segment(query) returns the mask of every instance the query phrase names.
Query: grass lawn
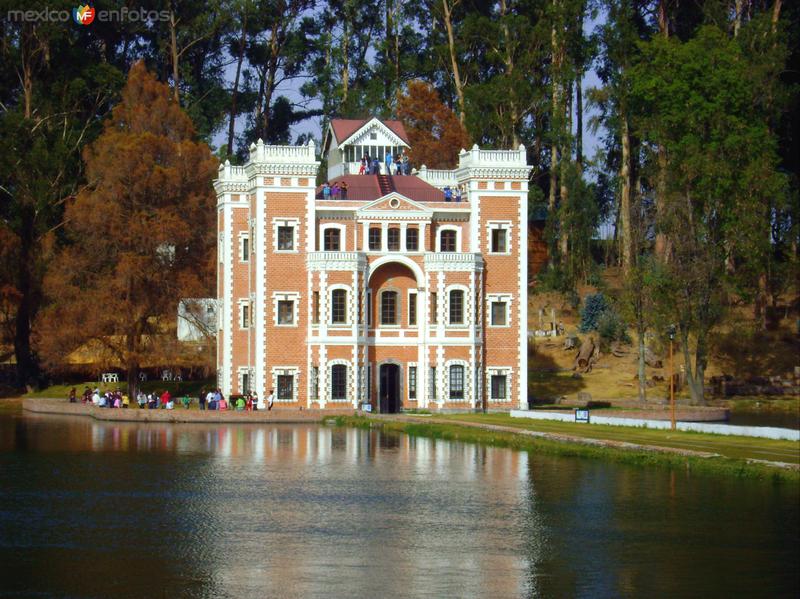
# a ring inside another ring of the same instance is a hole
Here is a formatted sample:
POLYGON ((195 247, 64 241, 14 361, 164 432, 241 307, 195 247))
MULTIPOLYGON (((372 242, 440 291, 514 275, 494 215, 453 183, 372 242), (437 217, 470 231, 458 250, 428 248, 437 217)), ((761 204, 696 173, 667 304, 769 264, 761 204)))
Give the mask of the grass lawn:
POLYGON ((723 456, 736 459, 754 459, 774 461, 796 464, 800 463, 800 443, 790 441, 717 435, 678 431, 677 432, 629 427, 621 427, 513 418, 506 414, 453 414, 437 416, 432 421, 460 421, 499 425, 534 431, 569 435, 579 437, 626 442, 639 444, 717 453, 723 456))

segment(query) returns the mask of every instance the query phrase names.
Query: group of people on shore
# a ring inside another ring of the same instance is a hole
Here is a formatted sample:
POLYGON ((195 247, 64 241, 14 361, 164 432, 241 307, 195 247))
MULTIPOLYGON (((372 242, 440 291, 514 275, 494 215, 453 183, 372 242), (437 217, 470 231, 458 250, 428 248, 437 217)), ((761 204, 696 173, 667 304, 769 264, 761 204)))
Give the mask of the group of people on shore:
POLYGON ((200 410, 225 410, 248 411, 271 410, 274 402, 274 394, 271 389, 266 399, 259 397, 255 390, 244 395, 232 396, 229 401, 226 400, 219 389, 207 391, 202 390, 198 397, 198 401, 200 410))
MULTIPOLYGON (((392 156, 391 152, 386 152, 384 159, 387 175, 395 174, 396 175, 410 175, 410 160, 405 150, 400 154, 392 156)), ((359 175, 380 175, 380 161, 377 157, 371 157, 366 153, 361 159, 359 171, 359 175)))
MULTIPOLYGON (((274 402, 274 394, 272 389, 266 399, 260 398, 256 392, 236 396, 227 401, 219 388, 206 391, 204 388, 198 395, 199 410, 227 410, 246 411, 271 410, 274 402)), ((101 392, 98 387, 92 391, 87 385, 81 397, 81 402, 101 408, 128 408, 130 404, 130 397, 119 390, 101 392)), ((136 403, 140 409, 174 409, 176 402, 169 391, 144 393, 141 389, 136 395, 136 403)), ((191 406, 192 398, 186 394, 178 400, 185 410, 191 406)), ((78 400, 75 387, 70 390, 68 401, 75 404, 78 400)))

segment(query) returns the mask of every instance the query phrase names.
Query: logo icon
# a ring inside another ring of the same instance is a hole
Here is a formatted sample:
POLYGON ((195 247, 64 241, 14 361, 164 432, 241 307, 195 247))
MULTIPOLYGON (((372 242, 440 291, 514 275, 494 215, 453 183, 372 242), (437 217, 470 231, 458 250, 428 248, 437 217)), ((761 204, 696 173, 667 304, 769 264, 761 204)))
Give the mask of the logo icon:
POLYGON ((73 17, 76 23, 86 26, 92 23, 95 17, 95 9, 87 4, 73 9, 73 17))

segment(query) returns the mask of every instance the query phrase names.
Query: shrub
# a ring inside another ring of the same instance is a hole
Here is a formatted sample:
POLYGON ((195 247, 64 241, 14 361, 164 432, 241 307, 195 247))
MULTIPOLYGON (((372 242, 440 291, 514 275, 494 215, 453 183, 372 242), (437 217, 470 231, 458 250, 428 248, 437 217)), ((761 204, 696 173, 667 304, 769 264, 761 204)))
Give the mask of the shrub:
POLYGON ((604 294, 600 293, 587 295, 584 301, 584 307, 580 310, 581 320, 579 327, 579 331, 584 333, 597 330, 600 320, 601 315, 609 308, 609 303, 604 294))

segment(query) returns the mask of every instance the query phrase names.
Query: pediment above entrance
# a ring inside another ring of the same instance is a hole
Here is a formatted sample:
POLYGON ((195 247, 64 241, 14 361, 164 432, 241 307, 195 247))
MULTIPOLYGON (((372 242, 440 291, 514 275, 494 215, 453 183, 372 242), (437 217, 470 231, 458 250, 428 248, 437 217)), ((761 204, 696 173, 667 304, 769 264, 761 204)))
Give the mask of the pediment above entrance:
POLYGON ((396 192, 392 192, 373 201, 360 208, 357 212, 357 216, 366 218, 373 217, 397 217, 424 218, 429 219, 432 215, 432 210, 417 202, 396 192))

